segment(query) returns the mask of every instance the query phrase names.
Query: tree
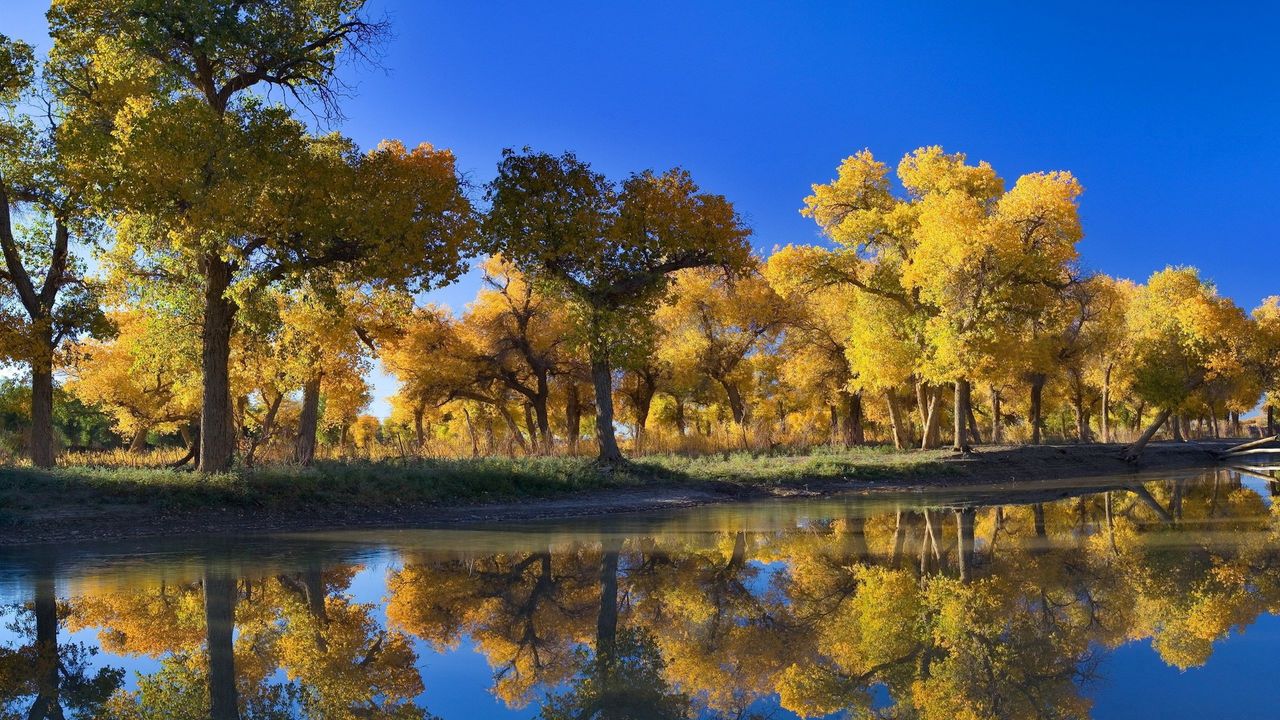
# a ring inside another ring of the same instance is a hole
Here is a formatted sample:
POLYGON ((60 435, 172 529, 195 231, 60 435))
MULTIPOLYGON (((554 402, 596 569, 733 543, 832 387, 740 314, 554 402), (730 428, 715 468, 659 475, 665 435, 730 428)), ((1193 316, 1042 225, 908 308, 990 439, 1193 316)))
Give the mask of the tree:
POLYGON ((1124 454, 1133 461, 1140 457, 1145 446, 1170 416, 1182 409, 1207 383, 1238 370, 1247 354, 1245 344, 1249 329, 1246 315, 1228 299, 1218 296, 1214 287, 1202 279, 1196 269, 1170 267, 1154 274, 1136 293, 1127 315, 1127 334, 1131 347, 1129 362, 1133 366, 1135 394, 1158 409, 1154 420, 1124 454))
POLYGON ((689 269, 676 274, 670 301, 659 307, 654 322, 664 330, 664 341, 657 356, 673 366, 690 367, 708 378, 722 389, 733 419, 745 438, 745 427, 751 411, 747 396, 753 382, 750 360, 755 353, 769 352, 792 313, 788 303, 776 293, 759 273, 758 263, 754 262, 735 277, 712 269, 689 269))
POLYGON ((101 405, 114 417, 118 431, 130 440, 130 451, 139 452, 145 448, 147 434, 152 431, 172 431, 196 417, 199 411, 199 388, 198 341, 180 319, 138 310, 114 312, 108 317, 117 329, 117 336, 109 342, 84 343, 77 348, 67 389, 84 402, 101 405))
POLYGON ((532 409, 536 422, 536 443, 544 453, 553 447, 549 408, 552 376, 562 371, 571 334, 570 321, 560 299, 540 290, 512 265, 499 256, 493 256, 483 266, 483 287, 459 325, 463 338, 475 352, 472 358, 480 382, 490 379, 499 382, 523 398, 532 409))
POLYGON ((917 349, 913 367, 925 447, 936 445, 937 389, 949 383, 955 388, 955 449, 968 451, 972 380, 994 361, 993 349, 1014 318, 1036 316, 1070 281, 1070 267, 1076 257, 1075 245, 1081 235, 1076 203, 1081 187, 1068 172, 1038 173, 1024 176, 1006 193, 1003 181, 987 163, 968 165, 964 153, 946 154, 937 146, 921 148, 903 157, 896 171, 909 196, 895 199, 889 187, 888 168, 865 150, 844 160, 834 181, 813 187, 804 209, 842 249, 832 254, 811 254, 810 282, 820 285, 843 284, 892 304, 893 318, 886 329, 904 339, 893 346, 917 349))
POLYGON ((63 343, 87 332, 104 332, 105 326, 93 291, 72 253, 73 243, 92 241, 100 230, 84 203, 83 179, 76 176, 64 160, 67 145, 60 123, 60 109, 38 78, 31 46, 0 34, 0 156, 0 326, 0 362, 12 360, 28 364, 31 374, 31 424, 30 459, 37 468, 54 465, 53 372, 55 357, 63 343), (17 110, 24 103, 46 106, 46 118, 40 119, 17 110))
MULTIPOLYGON (((838 430, 846 447, 865 441, 863 423, 863 391, 854 385, 859 376, 850 360, 854 332, 861 319, 851 314, 858 300, 857 291, 846 286, 818 289, 803 281, 805 268, 792 267, 797 263, 804 264, 804 251, 791 246, 773 252, 765 267, 765 276, 777 294, 792 301, 794 306, 787 323, 779 354, 788 359, 782 369, 792 385, 809 395, 823 398, 831 409, 833 438, 838 430)), ((890 387, 901 385, 907 380, 905 376, 890 383, 890 387)))
POLYGON ((234 450, 228 364, 233 327, 243 294, 276 281, 296 281, 319 268, 339 266, 371 278, 427 284, 459 273, 461 247, 470 232, 470 209, 459 188, 451 154, 422 146, 411 152, 393 142, 361 157, 340 137, 312 138, 285 107, 264 105, 252 92, 276 87, 305 105, 316 100, 327 115, 336 115, 340 85, 333 71, 345 52, 364 58, 386 28, 362 16, 363 1, 275 0, 247 5, 230 1, 157 5, 149 0, 74 0, 59 4, 50 14, 57 54, 64 59, 64 93, 88 118, 82 124, 110 137, 94 144, 105 172, 106 202, 117 215, 144 215, 153 231, 138 246, 155 269, 196 266, 203 294, 202 400, 200 470, 216 472, 229 468, 234 450), (148 70, 153 80, 119 97, 101 95, 119 85, 103 81, 125 67, 148 70))
POLYGON ((632 175, 619 188, 570 153, 560 156, 507 150, 486 195, 492 207, 483 225, 488 251, 499 252, 535 282, 545 282, 571 299, 583 344, 587 347, 596 399, 596 428, 601 463, 622 461, 613 425, 612 347, 627 336, 629 324, 648 316, 667 291, 671 274, 685 269, 720 265, 734 269, 748 264, 748 230, 725 197, 702 192, 685 170, 673 169, 660 175, 649 171, 632 175))

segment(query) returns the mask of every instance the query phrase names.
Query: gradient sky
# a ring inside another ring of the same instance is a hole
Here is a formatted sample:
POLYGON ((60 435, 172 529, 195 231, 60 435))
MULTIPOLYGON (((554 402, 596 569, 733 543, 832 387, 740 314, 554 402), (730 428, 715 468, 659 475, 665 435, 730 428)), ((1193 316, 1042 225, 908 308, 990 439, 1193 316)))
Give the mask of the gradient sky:
MULTIPOLYGON (((381 69, 347 67, 343 77, 355 85, 338 129, 367 146, 388 137, 452 148, 469 179, 478 186, 491 178, 502 147, 572 150, 615 178, 643 168, 687 167, 705 189, 727 195, 754 228, 756 247, 820 241, 813 224, 797 212, 812 183, 830 180, 840 159, 866 146, 890 164, 919 145, 936 144, 992 163, 1009 183, 1027 171, 1071 169, 1084 183, 1082 252, 1087 267, 1140 281, 1167 264, 1194 264, 1245 308, 1280 290, 1280 252, 1273 209, 1280 186, 1280 141, 1275 133, 1280 101, 1274 33, 1280 22, 1279 3, 903 2, 432 2, 428 0, 370 0, 373 14, 390 18, 395 37, 385 46, 381 69)), ((0 32, 46 45, 43 14, 48 2, 5 0, 0 32)), ((435 296, 460 311, 476 290, 474 277, 435 296)), ((379 397, 394 388, 380 377, 379 397)))

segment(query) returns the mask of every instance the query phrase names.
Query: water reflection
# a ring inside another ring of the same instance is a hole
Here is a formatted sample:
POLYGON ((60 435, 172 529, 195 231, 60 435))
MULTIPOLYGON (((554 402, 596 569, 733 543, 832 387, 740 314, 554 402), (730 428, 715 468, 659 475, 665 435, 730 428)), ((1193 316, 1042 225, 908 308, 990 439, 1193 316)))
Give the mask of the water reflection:
POLYGON ((1148 642, 1164 663, 1182 669, 1206 664, 1220 639, 1280 607, 1280 521, 1271 503, 1271 482, 1248 482, 1234 470, 1143 482, 1106 482, 1092 488, 1035 488, 984 496, 754 505, 554 527, 397 533, 383 552, 366 535, 193 546, 85 558, 74 550, 23 553, 2 559, 14 595, 0 659, 0 717, 212 718, 427 718, 434 694, 423 673, 474 650, 488 664, 487 672, 456 675, 485 688, 498 702, 464 716, 514 709, 517 717, 573 718, 810 717, 848 711, 855 717, 983 718, 1088 717, 1102 657, 1130 641, 1148 642))

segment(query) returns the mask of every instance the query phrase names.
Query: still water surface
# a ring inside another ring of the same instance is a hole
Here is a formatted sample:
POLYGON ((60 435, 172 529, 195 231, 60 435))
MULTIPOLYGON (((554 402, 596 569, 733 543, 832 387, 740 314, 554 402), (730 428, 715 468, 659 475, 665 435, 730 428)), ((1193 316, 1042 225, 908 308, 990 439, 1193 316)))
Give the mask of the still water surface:
POLYGON ((1219 469, 1169 475, 945 493, 755 503, 577 521, 478 527, 6 550, 0 559, 0 717, 249 718, 763 718, 826 717, 963 718, 1277 717, 1280 640, 1280 512, 1273 504, 1274 483, 1248 473, 1219 469))

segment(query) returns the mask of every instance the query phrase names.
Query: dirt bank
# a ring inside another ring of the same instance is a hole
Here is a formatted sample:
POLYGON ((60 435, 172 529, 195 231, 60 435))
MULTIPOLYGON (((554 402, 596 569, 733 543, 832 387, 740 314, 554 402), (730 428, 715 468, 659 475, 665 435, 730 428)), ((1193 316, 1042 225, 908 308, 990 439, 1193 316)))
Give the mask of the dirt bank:
POLYGON ((779 482, 727 478, 678 481, 656 480, 655 484, 621 488, 602 488, 566 493, 556 497, 482 502, 388 503, 380 506, 308 503, 293 507, 258 508, 217 506, 177 509, 130 503, 70 501, 54 493, 38 506, 6 510, 0 532, 0 545, 95 541, 183 535, 237 535, 322 530, 385 528, 576 517, 687 507, 770 497, 822 496, 848 492, 872 493, 921 491, 941 487, 1011 486, 1033 481, 1129 475, 1144 472, 1213 466, 1215 462, 1214 450, 1232 443, 1153 444, 1139 465, 1120 460, 1120 445, 1017 446, 983 448, 967 457, 936 454, 926 463, 905 463, 890 472, 881 470, 868 478, 857 465, 823 477, 791 477, 779 482))

